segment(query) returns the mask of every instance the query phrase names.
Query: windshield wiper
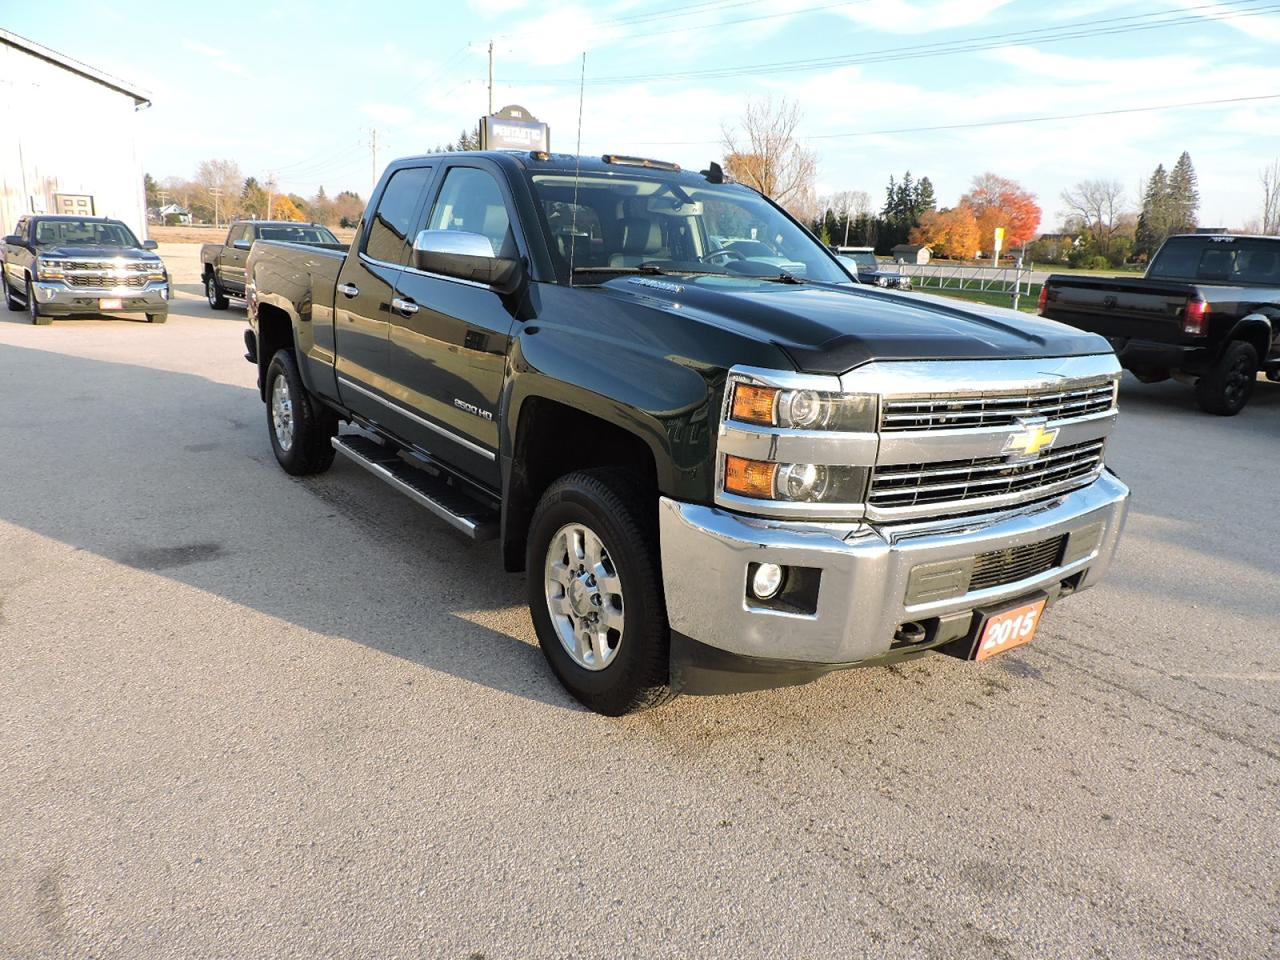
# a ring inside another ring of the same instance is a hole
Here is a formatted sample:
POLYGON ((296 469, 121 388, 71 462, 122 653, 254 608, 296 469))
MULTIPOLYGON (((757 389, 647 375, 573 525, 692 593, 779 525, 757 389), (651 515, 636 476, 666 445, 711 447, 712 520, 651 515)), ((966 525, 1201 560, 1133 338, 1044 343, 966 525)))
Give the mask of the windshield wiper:
POLYGON ((799 285, 807 283, 808 279, 784 271, 776 275, 751 276, 751 279, 756 279, 770 282, 799 285))
POLYGON ((575 267, 572 273, 607 273, 630 274, 666 275, 666 271, 653 264, 642 264, 637 266, 597 266, 575 267))

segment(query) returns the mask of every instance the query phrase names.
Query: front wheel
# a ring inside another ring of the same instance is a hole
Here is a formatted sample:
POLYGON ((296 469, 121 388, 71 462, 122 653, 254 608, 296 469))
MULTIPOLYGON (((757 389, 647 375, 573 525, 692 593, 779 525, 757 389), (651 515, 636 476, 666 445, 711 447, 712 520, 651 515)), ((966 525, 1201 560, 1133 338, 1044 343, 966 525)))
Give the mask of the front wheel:
POLYGON ((1196 386, 1197 401, 1204 411, 1221 416, 1233 416, 1239 413, 1249 401, 1255 385, 1259 366, 1257 351, 1251 344, 1241 341, 1234 341, 1228 344, 1218 362, 1211 371, 1199 379, 1196 386))
POLYGON ((34 292, 34 288, 32 283, 28 278, 25 288, 25 292, 27 303, 27 310, 31 323, 35 325, 50 325, 52 322, 52 317, 42 314, 34 292))
POLYGON ((331 444, 331 439, 338 431, 337 415, 313 397, 303 384, 292 353, 281 349, 273 357, 267 371, 266 413, 273 451, 282 468, 291 475, 302 476, 323 472, 331 466, 336 453, 331 444))
POLYGON ((19 312, 24 309, 24 305, 17 297, 8 282, 7 277, 0 276, 0 280, 3 284, 5 298, 8 309, 13 312, 19 312))
POLYGON ((147 323, 156 324, 164 324, 167 320, 167 313, 150 313, 146 314, 147 323))
POLYGON ((555 482, 542 497, 531 520, 527 551, 529 602, 533 623, 547 662, 566 689, 583 705, 602 714, 616 716, 661 704, 672 696, 668 683, 669 633, 661 584, 656 526, 651 499, 621 470, 593 470, 572 473, 555 482))
POLYGON ((211 308, 215 310, 224 310, 228 308, 229 302, 222 290, 214 272, 210 270, 205 277, 205 289, 207 300, 211 308))

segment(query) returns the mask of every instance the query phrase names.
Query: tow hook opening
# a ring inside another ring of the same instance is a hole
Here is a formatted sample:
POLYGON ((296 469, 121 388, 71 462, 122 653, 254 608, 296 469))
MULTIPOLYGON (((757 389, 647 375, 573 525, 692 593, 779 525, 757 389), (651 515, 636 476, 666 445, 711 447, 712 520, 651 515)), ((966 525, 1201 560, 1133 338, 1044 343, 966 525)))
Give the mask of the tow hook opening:
POLYGON ((927 629, 923 624, 915 621, 910 621, 897 625, 894 636, 894 646, 910 646, 923 642, 927 636, 927 629))

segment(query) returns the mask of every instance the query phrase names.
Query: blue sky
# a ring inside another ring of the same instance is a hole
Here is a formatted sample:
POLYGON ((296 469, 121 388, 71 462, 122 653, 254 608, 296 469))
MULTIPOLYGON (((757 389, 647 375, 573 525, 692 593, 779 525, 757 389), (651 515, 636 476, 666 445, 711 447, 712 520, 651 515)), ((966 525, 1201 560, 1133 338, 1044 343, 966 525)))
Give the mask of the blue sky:
POLYGON ((1187 148, 1199 172, 1204 224, 1238 226, 1257 214, 1262 201, 1257 170, 1280 154, 1280 99, 1006 125, 906 132, 918 128, 1280 94, 1280 0, 1084 0, 1062 3, 1027 0, 617 0, 456 0, 449 2, 339 4, 230 2, 153 6, 143 16, 121 16, 119 3, 14 3, 0 17, 4 27, 149 89, 155 105, 143 114, 145 167, 156 177, 190 176, 202 158, 229 158, 259 178, 273 170, 283 188, 305 195, 348 188, 367 195, 371 180, 370 128, 378 130, 379 165, 391 157, 423 151, 471 126, 486 107, 486 45, 492 37, 497 51, 495 103, 520 103, 551 124, 553 149, 572 151, 576 139, 581 52, 587 55, 582 137, 583 153, 625 152, 670 159, 698 169, 721 154, 721 128, 736 121, 747 99, 771 95, 797 100, 804 114, 800 132, 819 157, 819 192, 861 188, 879 205, 889 174, 929 175, 942 205, 954 203, 973 175, 988 169, 1017 180, 1040 197, 1046 230, 1059 223, 1061 189, 1083 178, 1119 178, 1134 201, 1140 179, 1187 148), (923 45, 963 43, 971 49, 948 53, 923 45), (1128 29, 1167 19, 1181 23, 1156 29, 1128 29), (838 61, 812 70, 803 62, 821 58, 838 61))

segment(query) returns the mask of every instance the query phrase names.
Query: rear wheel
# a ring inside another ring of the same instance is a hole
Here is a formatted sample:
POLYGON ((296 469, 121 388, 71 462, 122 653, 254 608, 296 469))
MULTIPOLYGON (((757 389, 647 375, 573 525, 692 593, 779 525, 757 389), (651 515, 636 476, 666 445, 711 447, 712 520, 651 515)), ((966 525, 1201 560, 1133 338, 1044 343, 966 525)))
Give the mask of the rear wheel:
POLYGON ((621 470, 593 470, 571 473, 552 484, 537 505, 530 527, 527 558, 530 610, 542 650, 558 679, 576 699, 595 712, 615 716, 661 704, 673 696, 668 685, 669 632, 661 586, 657 537, 649 497, 621 470))
POLYGON ((1251 344, 1241 341, 1234 341, 1228 344, 1218 362, 1211 371, 1199 379, 1196 386, 1197 401, 1202 409, 1210 413, 1223 416, 1233 416, 1240 412, 1248 402, 1255 386, 1259 365, 1257 352, 1251 344))
POLYGON ((26 282, 25 292, 27 303, 27 312, 32 324, 39 325, 50 325, 52 321, 52 317, 44 315, 40 312, 39 305, 35 296, 32 282, 28 279, 26 282))
POLYGON ((228 308, 229 302, 222 290, 214 272, 210 270, 205 277, 205 292, 210 307, 215 310, 224 310, 228 308))
POLYGON ((148 322, 154 324, 164 324, 167 320, 167 313, 149 313, 145 315, 148 322))
POLYGON ((274 355, 267 372, 266 412, 271 441, 276 458, 285 471, 298 477, 323 472, 331 466, 336 452, 331 445, 331 439, 338 431, 337 415, 313 397, 303 384, 292 354, 284 349, 274 355))

